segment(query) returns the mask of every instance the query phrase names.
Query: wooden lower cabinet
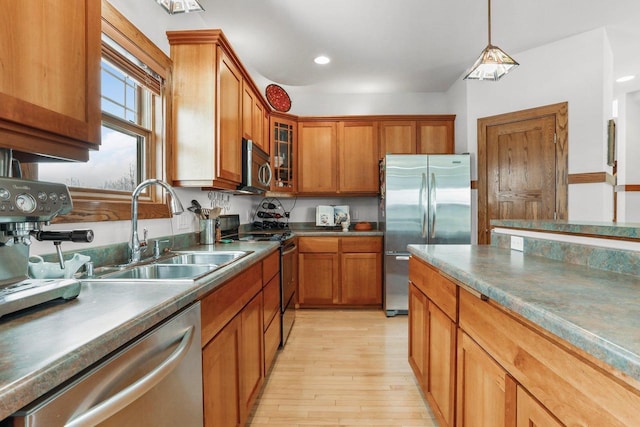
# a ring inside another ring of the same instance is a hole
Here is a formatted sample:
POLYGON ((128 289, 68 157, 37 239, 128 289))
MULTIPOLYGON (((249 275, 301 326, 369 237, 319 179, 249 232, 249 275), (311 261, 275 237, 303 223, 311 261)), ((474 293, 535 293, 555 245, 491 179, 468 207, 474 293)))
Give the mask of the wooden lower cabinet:
POLYGON ((240 314, 241 318, 239 366, 240 378, 240 391, 241 419, 246 420, 258 394, 262 385, 264 378, 264 343, 262 295, 256 295, 240 314))
POLYGON ((439 272, 436 268, 412 257, 409 266, 410 289, 409 294, 409 361, 428 402, 441 425, 462 427, 485 426, 533 427, 538 426, 622 426, 640 425, 640 388, 615 370, 546 330, 439 272), (456 395, 451 401, 451 392, 456 395), (455 407, 455 418, 451 409, 455 407))
POLYGON ((409 362, 419 383, 425 397, 429 403, 441 426, 453 426, 455 418, 456 332, 456 323, 445 314, 434 301, 430 300, 423 290, 427 288, 425 281, 429 279, 423 270, 426 266, 416 266, 416 261, 412 258, 410 266, 409 303, 409 362))
POLYGON ((563 425, 554 417, 536 400, 520 386, 517 386, 517 408, 516 427, 562 427, 563 425))
POLYGON ((515 383, 503 368, 498 364, 477 344, 460 329, 458 346, 457 421, 457 427, 489 427, 514 426, 515 404, 515 383))
POLYGON ((301 307, 346 306, 382 306, 382 238, 375 236, 364 236, 362 237, 299 237, 298 276, 298 302, 301 307))

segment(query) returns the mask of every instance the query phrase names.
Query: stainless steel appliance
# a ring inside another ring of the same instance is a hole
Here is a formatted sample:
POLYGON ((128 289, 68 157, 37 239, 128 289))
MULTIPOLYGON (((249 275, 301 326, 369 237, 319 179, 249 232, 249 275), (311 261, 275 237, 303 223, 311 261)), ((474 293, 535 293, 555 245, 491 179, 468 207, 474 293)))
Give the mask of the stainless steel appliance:
POLYGON ((380 174, 381 183, 379 221, 385 237, 384 276, 384 306, 387 316, 408 313, 408 244, 469 244, 471 240, 470 177, 470 156, 466 154, 461 155, 387 155, 381 163, 380 174))
POLYGON ((62 426, 73 427, 98 425, 103 426, 203 426, 200 303, 195 304, 132 342, 78 378, 72 380, 53 393, 40 399, 13 415, 15 425, 30 426, 62 426))
POLYGON ((270 156, 260 148, 254 144, 251 140, 242 139, 242 182, 238 189, 239 191, 249 193, 260 194, 269 190, 272 178, 272 170, 270 164, 270 156))
POLYGON ((27 180, 8 176, 0 176, 0 260, 0 316, 1 316, 58 298, 74 299, 80 293, 80 282, 74 279, 29 279, 28 272, 29 247, 33 238, 43 241, 52 241, 56 248, 61 269, 65 267, 61 247, 62 241, 89 242, 93 241, 93 232, 89 230, 55 231, 40 230, 58 215, 65 214, 72 210, 72 200, 67 187, 63 184, 27 180))

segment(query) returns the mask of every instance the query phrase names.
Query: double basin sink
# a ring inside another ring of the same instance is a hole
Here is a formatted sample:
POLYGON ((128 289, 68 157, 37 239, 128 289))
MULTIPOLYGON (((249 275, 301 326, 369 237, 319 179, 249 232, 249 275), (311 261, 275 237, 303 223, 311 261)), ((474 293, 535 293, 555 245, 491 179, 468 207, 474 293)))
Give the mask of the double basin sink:
POLYGON ((126 281, 180 281, 185 280, 192 281, 230 264, 253 252, 251 251, 225 251, 205 252, 193 251, 183 252, 177 251, 166 257, 159 258, 147 263, 128 266, 113 267, 111 272, 109 267, 99 274, 99 279, 126 281))

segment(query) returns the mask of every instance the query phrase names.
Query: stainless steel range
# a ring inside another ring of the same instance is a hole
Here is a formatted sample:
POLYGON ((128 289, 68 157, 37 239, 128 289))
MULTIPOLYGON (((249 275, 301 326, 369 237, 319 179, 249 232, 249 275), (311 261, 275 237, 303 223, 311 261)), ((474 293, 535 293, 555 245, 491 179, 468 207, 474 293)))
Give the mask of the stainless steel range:
POLYGON ((275 241, 280 242, 280 290, 281 348, 285 345, 295 322, 295 298, 298 256, 298 251, 294 233, 283 225, 271 221, 255 222, 239 232, 239 215, 223 215, 221 221, 222 237, 242 241, 275 241))
POLYGON ((69 299, 75 298, 80 293, 80 282, 74 279, 29 279, 28 273, 29 248, 33 239, 44 241, 53 241, 57 251, 61 268, 65 269, 60 245, 62 241, 89 242, 93 240, 93 232, 89 230, 57 231, 45 231, 41 229, 57 216, 72 211, 72 200, 67 187, 63 184, 27 180, 16 177, 4 167, 13 163, 6 156, 6 150, 0 150, 0 186, 0 277, 0 316, 58 298, 69 299))

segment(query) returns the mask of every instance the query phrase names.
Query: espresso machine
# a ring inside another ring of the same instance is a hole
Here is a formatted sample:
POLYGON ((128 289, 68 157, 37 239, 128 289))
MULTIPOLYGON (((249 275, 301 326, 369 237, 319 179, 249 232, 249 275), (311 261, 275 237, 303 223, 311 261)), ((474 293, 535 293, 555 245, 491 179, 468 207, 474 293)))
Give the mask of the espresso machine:
POLYGON ((27 180, 20 177, 20 173, 12 156, 11 150, 0 149, 0 316, 52 300, 60 298, 72 299, 78 296, 81 286, 77 279, 32 279, 28 277, 29 249, 33 238, 40 241, 53 241, 57 252, 60 267, 64 269, 61 245, 62 241, 90 242, 94 239, 92 230, 52 231, 42 230, 56 216, 68 213, 73 209, 72 200, 68 189, 65 184, 27 180))

